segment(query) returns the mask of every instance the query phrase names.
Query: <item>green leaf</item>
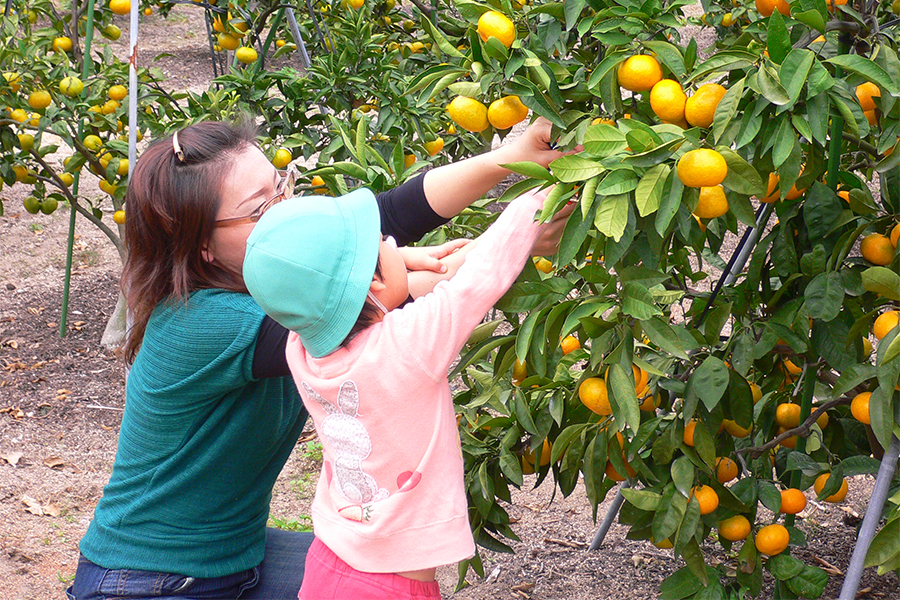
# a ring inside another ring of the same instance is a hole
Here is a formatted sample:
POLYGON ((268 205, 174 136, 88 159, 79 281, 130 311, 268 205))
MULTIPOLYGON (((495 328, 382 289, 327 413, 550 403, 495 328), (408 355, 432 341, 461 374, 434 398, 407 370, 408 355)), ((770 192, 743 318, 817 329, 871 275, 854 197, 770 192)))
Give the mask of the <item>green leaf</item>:
POLYGON ((745 69, 749 68, 755 65, 759 58, 758 54, 755 54, 746 50, 734 48, 736 49, 724 50, 716 53, 695 67, 692 74, 684 83, 686 85, 694 81, 700 80, 711 73, 715 72, 745 69))
POLYGON ((790 103, 790 98, 787 92, 782 85, 775 70, 770 66, 766 65, 758 71, 756 80, 761 94, 770 102, 778 106, 784 105, 790 103))
POLYGON ((868 291, 879 294, 891 300, 900 301, 900 275, 887 267, 877 266, 866 269, 862 274, 862 285, 868 291))
POLYGON ((804 598, 809 598, 813 599, 821 596, 828 582, 828 575, 821 568, 805 565, 802 572, 797 576, 786 580, 785 583, 790 590, 795 593, 804 598))
POLYGON ((804 292, 805 305, 812 319, 820 319, 827 322, 835 318, 841 310, 844 298, 844 292, 842 279, 838 271, 818 274, 807 286, 804 292))
POLYGON ((773 482, 760 479, 758 482, 758 496, 761 502, 774 513, 779 513, 781 509, 781 494, 773 482))
POLYGON ((636 189, 639 182, 637 175, 634 171, 623 169, 619 169, 611 172, 599 182, 596 190, 596 194, 601 195, 626 194, 636 189))
POLYGON ((900 552, 900 513, 887 522, 884 526, 875 536, 868 550, 864 567, 870 567, 885 564, 900 552))
POLYGON ((712 410, 718 403, 727 388, 729 380, 728 368, 721 359, 709 355, 690 377, 692 388, 708 409, 712 410))
POLYGON ((686 498, 689 496, 694 483, 695 467, 688 456, 682 456, 674 460, 670 468, 673 483, 678 491, 686 498))
POLYGON ((638 508, 645 511, 655 511, 659 505, 662 496, 658 493, 646 490, 638 490, 631 488, 622 488, 621 492, 625 499, 633 505, 638 508))
POLYGON ((600 174, 606 170, 600 163, 594 160, 578 154, 574 154, 561 157, 550 163, 550 168, 555 176, 561 181, 566 183, 583 181, 600 174))
POLYGON ((831 64, 841 67, 846 70, 857 74, 874 83, 894 96, 900 94, 900 89, 898 89, 898 85, 883 68, 871 60, 857 54, 842 54, 825 61, 831 64))
POLYGON ((618 242, 624 233, 628 218, 628 210, 629 194, 615 194, 601 199, 595 215, 594 224, 600 232, 618 242))
POLYGON ((772 155, 773 165, 777 168, 781 166, 791 155, 794 148, 798 143, 798 136, 794 130, 789 117, 782 115, 780 118, 780 124, 776 132, 774 145, 772 155))
POLYGON ((742 78, 730 86, 716 107, 712 129, 713 135, 713 139, 718 143, 736 114, 743 95, 744 87, 746 78, 742 78))
POLYGON ((704 587, 703 583, 700 580, 688 567, 682 567, 664 580, 660 586, 660 598, 664 598, 667 600, 681 600, 694 595, 704 587))
POLYGON ((826 22, 822 15, 818 10, 814 9, 810 10, 793 12, 791 16, 797 20, 807 25, 817 31, 824 34, 826 30, 826 22))
POLYGON ((517 162, 498 165, 513 172, 524 176, 551 182, 555 181, 554 176, 544 167, 536 163, 524 161, 526 162, 517 162))
POLYGON ((530 412, 524 393, 519 389, 515 390, 513 406, 515 416, 522 428, 534 435, 538 435, 539 433, 530 412))
POLYGON ((661 318, 655 317, 641 321, 641 328, 654 345, 678 358, 685 360, 688 358, 687 351, 694 348, 683 348, 681 340, 669 324, 661 318))
POLYGON ((656 306, 652 293, 644 286, 635 282, 627 282, 623 285, 622 300, 622 312, 635 318, 641 320, 646 320, 661 313, 660 309, 656 306))
POLYGON ((551 451, 550 462, 554 464, 560 460, 572 441, 578 438, 587 426, 586 422, 569 426, 560 433, 554 441, 551 451))
POLYGON ((770 59, 777 64, 781 64, 784 60, 791 47, 790 33, 787 28, 784 18, 779 11, 774 11, 768 20, 768 26, 766 38, 767 42, 767 47, 770 59))
POLYGON ((600 158, 604 158, 613 154, 624 151, 628 144, 624 133, 615 127, 607 124, 590 125, 586 130, 583 143, 584 151, 587 153, 600 158))
POLYGON ((660 506, 654 515, 652 526, 652 538, 658 540, 663 540, 668 538, 676 532, 685 514, 687 506, 687 500, 672 486, 667 486, 664 490, 660 506))
POLYGON ((895 336, 884 353, 883 364, 886 364, 896 359, 900 354, 900 336, 895 336))
POLYGON ((454 44, 449 41, 438 28, 431 23, 427 18, 423 18, 419 21, 427 34, 437 44, 441 51, 453 57, 463 59, 467 58, 457 48, 454 44))
POLYGON ((786 82, 785 87, 789 97, 791 104, 795 103, 799 98, 804 85, 815 61, 815 55, 810 51, 806 49, 792 49, 785 58, 779 70, 779 77, 782 82, 786 82))
POLYGON ((621 365, 615 364, 609 368, 608 389, 613 412, 616 418, 627 423, 632 430, 637 431, 640 425, 640 414, 639 405, 633 383, 621 365))
POLYGON ((728 189, 741 194, 752 195, 764 195, 767 189, 758 171, 737 153, 730 149, 719 146, 716 150, 723 156, 728 167, 728 171, 722 185, 728 189))
POLYGON ((691 570, 700 580, 704 586, 708 585, 711 578, 704 560, 703 554, 696 539, 691 539, 682 549, 682 557, 685 561, 691 570))
POLYGON ((786 553, 782 553, 777 555, 770 557, 766 564, 766 568, 770 571, 775 578, 781 580, 788 580, 801 574, 806 564, 786 553))
POLYGON ((635 190, 635 199, 639 215, 643 217, 653 213, 658 209, 661 201, 663 188, 671 170, 669 166, 662 164, 658 164, 648 170, 640 180, 635 190))
POLYGON ((643 46, 655 53, 660 62, 671 70, 673 74, 679 80, 683 78, 686 73, 684 59, 679 48, 671 43, 663 41, 644 41, 643 46))

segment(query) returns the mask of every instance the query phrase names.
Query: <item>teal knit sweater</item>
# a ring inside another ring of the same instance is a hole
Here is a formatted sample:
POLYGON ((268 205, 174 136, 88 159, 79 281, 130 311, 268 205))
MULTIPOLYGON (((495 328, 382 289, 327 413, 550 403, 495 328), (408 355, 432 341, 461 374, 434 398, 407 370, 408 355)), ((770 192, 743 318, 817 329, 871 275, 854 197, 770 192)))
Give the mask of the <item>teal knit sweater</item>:
POLYGON ((263 560, 269 504, 274 483, 301 432, 307 416, 291 377, 254 380, 252 376, 253 353, 264 314, 249 295, 221 290, 204 290, 194 293, 186 303, 160 304, 152 315, 128 379, 125 408, 112 476, 79 549, 91 561, 106 568, 160 571, 204 578, 222 576, 255 567, 263 560))

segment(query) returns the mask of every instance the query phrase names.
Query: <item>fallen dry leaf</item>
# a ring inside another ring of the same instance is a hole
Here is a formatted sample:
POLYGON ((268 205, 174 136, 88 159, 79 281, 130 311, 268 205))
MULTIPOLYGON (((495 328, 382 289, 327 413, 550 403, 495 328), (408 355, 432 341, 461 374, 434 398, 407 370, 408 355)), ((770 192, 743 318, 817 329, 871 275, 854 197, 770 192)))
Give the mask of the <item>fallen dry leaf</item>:
POLYGON ((60 469, 65 466, 64 460, 60 457, 52 456, 54 457, 49 457, 44 460, 44 465, 49 468, 54 469, 60 469))
POLYGON ((5 454, 0 454, 0 459, 2 459, 12 466, 16 467, 19 461, 24 455, 23 452, 13 451, 5 454))
POLYGON ((43 511, 46 516, 56 517, 60 516, 61 512, 58 506, 54 503, 50 503, 42 506, 43 511))
POLYGON ((28 307, 26 311, 33 315, 38 315, 42 313, 45 309, 44 307, 28 307))
POLYGON ((6 363, 2 369, 9 372, 14 372, 14 371, 27 369, 26 365, 22 363, 17 361, 17 362, 6 363))
POLYGON ((40 502, 33 498, 24 494, 21 500, 26 507, 26 511, 39 516, 43 516, 44 514, 43 509, 40 502))
POLYGON ((64 388, 56 390, 56 394, 59 395, 65 394, 70 395, 72 394, 72 391, 64 388))
POLYGON ((0 410, 0 414, 4 413, 8 414, 13 418, 17 419, 21 419, 25 417, 25 413, 20 408, 16 407, 7 407, 0 410))

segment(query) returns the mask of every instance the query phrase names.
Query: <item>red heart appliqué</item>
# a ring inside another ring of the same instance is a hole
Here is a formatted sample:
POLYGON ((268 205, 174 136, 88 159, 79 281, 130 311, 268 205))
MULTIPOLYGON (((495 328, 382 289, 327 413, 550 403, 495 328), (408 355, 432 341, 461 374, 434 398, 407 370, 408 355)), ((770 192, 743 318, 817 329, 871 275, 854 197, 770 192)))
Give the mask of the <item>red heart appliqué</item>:
POLYGON ((421 480, 422 474, 416 471, 407 471, 400 474, 397 478, 398 493, 408 491, 416 487, 421 480))

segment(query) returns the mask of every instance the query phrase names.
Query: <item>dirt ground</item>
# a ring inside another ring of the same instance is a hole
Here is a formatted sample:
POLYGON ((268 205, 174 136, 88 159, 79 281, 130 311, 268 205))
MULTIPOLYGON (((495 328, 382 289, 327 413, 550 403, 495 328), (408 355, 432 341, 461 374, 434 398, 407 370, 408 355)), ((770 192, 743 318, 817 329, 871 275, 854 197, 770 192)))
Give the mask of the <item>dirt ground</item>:
MULTIPOLYGON (((0 599, 41 600, 64 597, 63 591, 74 576, 80 541, 111 472, 124 400, 124 371, 121 360, 100 345, 101 335, 116 301, 120 260, 109 242, 86 220, 77 220, 71 300, 66 338, 58 337, 69 212, 64 208, 49 216, 33 216, 21 210, 22 185, 2 190, 7 215, 0 217, 0 599)), ((453 595, 457 568, 448 566, 438 571, 444 597, 458 600, 511 599, 585 600, 658 598, 660 581, 683 565, 667 551, 625 538, 626 528, 615 523, 600 551, 586 550, 597 528, 581 486, 568 499, 553 495, 550 483, 533 490, 533 475, 522 490, 514 493, 510 513, 521 542, 514 543, 515 555, 484 552, 485 579, 469 572, 469 587, 453 595)), ((848 500, 840 505, 809 504, 802 521, 810 546, 797 555, 829 565, 842 574, 853 548, 854 528, 865 509, 872 486, 872 478, 858 477, 852 483, 848 500)), ((208 55, 201 48, 199 11, 178 6, 165 26, 154 17, 147 19, 141 35, 146 48, 180 52, 157 63, 167 71, 174 86, 203 86, 211 71, 208 55)), ((305 523, 318 472, 315 447, 300 444, 278 480, 271 508, 272 520, 287 526, 305 523)), ((860 598, 900 598, 900 586, 894 574, 879 578, 871 568, 863 576, 860 598)), ((842 580, 840 575, 833 576, 823 598, 837 598, 842 580)), ((732 560, 710 546, 707 554, 712 562, 732 560)), ((602 518, 613 494, 598 510, 602 518)), ((773 598, 770 585, 762 597, 773 598)))

